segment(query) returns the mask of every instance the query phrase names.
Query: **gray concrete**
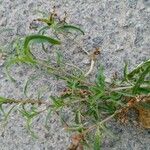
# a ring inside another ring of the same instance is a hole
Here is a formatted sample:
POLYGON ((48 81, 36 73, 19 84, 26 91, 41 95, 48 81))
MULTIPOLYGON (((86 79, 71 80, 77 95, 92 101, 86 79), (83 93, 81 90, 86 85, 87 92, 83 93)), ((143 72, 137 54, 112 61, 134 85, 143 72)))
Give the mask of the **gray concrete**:
MULTIPOLYGON (((68 21, 69 22, 80 25, 85 30, 86 34, 84 37, 79 37, 75 40, 85 49, 90 52, 95 47, 101 47, 101 55, 98 59, 98 64, 103 64, 105 67, 105 73, 109 78, 116 70, 121 76, 125 59, 130 63, 130 68, 132 68, 141 62, 149 58, 150 58, 150 0, 35 0, 0 0, 0 31, 4 28, 10 28, 10 31, 0 33, 0 48, 8 54, 13 54, 13 48, 8 45, 18 37, 22 37, 27 34, 34 32, 29 29, 29 25, 33 19, 42 16, 36 11, 39 10, 49 12, 54 5, 58 8, 58 14, 62 14, 66 10, 69 16, 68 21)), ((43 126, 44 114, 37 119, 34 124, 35 130, 39 136, 39 140, 33 140, 28 134, 23 125, 24 121, 18 116, 20 115, 15 113, 11 116, 11 120, 5 130, 1 128, 0 145, 0 150, 65 150, 69 142, 69 134, 64 131, 61 127, 61 124, 58 120, 57 116, 53 116, 49 121, 49 130, 46 130, 43 126)), ((131 121, 131 124, 125 125, 121 125, 114 122, 110 122, 109 125, 112 131, 116 136, 112 139, 107 138, 103 144, 103 150, 150 150, 150 136, 147 129, 137 128, 135 124, 131 121)), ((7 79, 4 70, 3 60, 0 60, 0 95, 16 98, 24 98, 23 89, 24 83, 31 74, 37 74, 38 72, 28 66, 15 66, 12 70, 12 74, 17 79, 17 83, 15 85, 7 79)), ((63 83, 60 82, 49 76, 43 75, 37 82, 32 85, 28 95, 31 97, 37 97, 37 92, 41 86, 47 90, 43 93, 43 97, 46 99, 49 95, 56 94, 63 88, 63 83)), ((64 44, 59 48, 61 48, 66 60, 71 61, 75 64, 84 69, 89 67, 87 56, 83 52, 75 43, 64 40, 64 44)), ((37 55, 42 58, 46 57, 43 52, 37 51, 37 55)), ((54 54, 50 53, 50 57, 54 54)))

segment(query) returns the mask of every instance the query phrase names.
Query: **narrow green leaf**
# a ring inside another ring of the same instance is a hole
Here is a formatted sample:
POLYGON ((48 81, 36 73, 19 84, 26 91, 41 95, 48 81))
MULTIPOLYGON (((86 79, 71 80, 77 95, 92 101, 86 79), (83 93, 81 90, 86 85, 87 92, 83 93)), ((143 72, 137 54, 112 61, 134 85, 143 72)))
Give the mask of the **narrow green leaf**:
POLYGON ((128 81, 128 64, 129 63, 125 62, 124 73, 124 77, 125 81, 128 81))
POLYGON ((150 59, 146 61, 145 62, 140 64, 127 75, 128 79, 134 78, 132 77, 135 76, 135 75, 140 73, 141 71, 142 70, 149 66, 150 66, 150 59))
POLYGON ((17 105, 15 105, 10 108, 10 109, 5 115, 4 121, 7 123, 8 122, 6 122, 10 114, 16 106, 17 105))
POLYGON ((33 83, 33 81, 41 77, 38 75, 34 75, 36 76, 33 76, 29 78, 28 79, 25 84, 23 91, 24 94, 27 98, 28 96, 28 94, 27 93, 29 85, 33 83))
POLYGON ((48 112, 46 116, 45 123, 45 127, 48 128, 48 121, 52 113, 52 110, 50 109, 48 109, 48 112))
POLYGON ((95 81, 97 86, 101 92, 103 92, 105 88, 105 82, 104 69, 101 65, 98 71, 97 78, 96 76, 96 81, 95 81))
POLYGON ((75 25, 70 25, 66 24, 61 26, 57 29, 64 30, 64 31, 67 30, 72 30, 81 32, 83 35, 85 34, 83 30, 78 27, 74 26, 75 25))
POLYGON ((60 66, 63 60, 62 54, 58 51, 56 51, 55 55, 56 53, 56 59, 57 65, 59 65, 60 66))
POLYGON ((64 102, 60 97, 56 97, 50 96, 50 97, 54 104, 54 108, 57 109, 59 109, 63 107, 64 106, 64 102))
POLYGON ((81 124, 81 113, 79 109, 76 113, 75 118, 75 120, 76 124, 81 124))
POLYGON ((13 58, 12 58, 8 61, 6 62, 5 67, 5 72, 7 76, 12 82, 16 82, 16 81, 10 74, 10 67, 15 64, 21 61, 17 60, 19 59, 15 57, 13 58))
POLYGON ((144 87, 146 88, 139 87, 136 92, 138 94, 145 95, 149 95, 150 93, 150 87, 144 87))
POLYGON ((121 94, 123 96, 131 97, 135 97, 135 94, 130 93, 132 92, 126 91, 128 92, 124 91, 116 91, 116 93, 121 94))
MULTIPOLYGON (((0 111, 1 111, 4 116, 5 114, 5 112, 3 107, 3 103, 0 103, 0 111)), ((0 98, 1 98, 1 97, 0 96, 0 98)))
POLYGON ((95 132, 94 144, 94 148, 92 149, 96 150, 100 150, 101 144, 101 133, 99 128, 98 126, 96 133, 95 132))
POLYGON ((55 39, 51 38, 47 36, 41 35, 30 35, 29 37, 28 35, 25 39, 24 44, 24 54, 30 58, 33 59, 33 56, 30 50, 29 44, 32 40, 33 43, 33 41, 38 43, 42 43, 47 42, 53 45, 60 45, 61 43, 61 42, 55 39))
POLYGON ((16 82, 16 81, 10 74, 10 70, 11 66, 12 66, 19 63, 28 63, 35 64, 36 62, 36 60, 31 59, 28 57, 23 57, 21 56, 20 58, 15 56, 15 57, 9 59, 5 64, 5 72, 7 76, 11 81, 16 82))
POLYGON ((38 139, 38 137, 32 129, 32 119, 27 119, 26 122, 26 127, 29 133, 33 138, 38 139))
POLYGON ((2 97, 0 97, 0 105, 6 102, 8 100, 6 98, 2 97))
POLYGON ((38 32, 38 34, 41 34, 45 31, 51 28, 49 27, 51 26, 45 26, 41 28, 38 32))
POLYGON ((142 73, 136 83, 133 89, 133 93, 136 93, 138 89, 143 82, 146 76, 150 71, 150 66, 148 66, 142 73))

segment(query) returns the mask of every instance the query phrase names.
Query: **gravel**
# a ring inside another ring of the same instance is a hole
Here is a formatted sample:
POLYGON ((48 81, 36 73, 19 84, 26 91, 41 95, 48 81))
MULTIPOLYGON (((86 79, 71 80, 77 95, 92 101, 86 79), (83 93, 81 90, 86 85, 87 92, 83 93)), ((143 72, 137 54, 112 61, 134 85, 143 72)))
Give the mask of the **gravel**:
MULTIPOLYGON (((81 50, 80 45, 88 52, 92 51, 94 47, 101 47, 101 54, 98 59, 98 65, 103 64, 105 68, 105 72, 106 76, 111 77, 115 71, 120 77, 123 71, 124 61, 128 61, 131 69, 143 61, 150 58, 150 0, 35 0, 0 0, 0 49, 9 54, 13 54, 14 50, 9 45, 18 38, 35 31, 28 29, 33 19, 38 18, 42 16, 39 11, 43 11, 48 13, 52 10, 53 6, 56 6, 58 14, 62 16, 63 12, 67 11, 69 17, 68 17, 67 21, 81 26, 85 31, 85 36, 77 38, 78 45, 71 41, 64 41, 64 43, 61 47, 65 59, 75 64, 84 69, 88 69, 89 65, 88 59, 85 53, 81 50), (4 33, 3 29, 8 29, 4 33)), ((39 139, 35 140, 31 138, 24 127, 24 120, 16 113, 10 116, 10 121, 5 129, 1 128, 0 145, 2 150, 65 150, 69 142, 69 134, 65 132, 61 125, 57 116, 52 116, 49 121, 49 128, 47 131, 43 126, 44 118, 44 114, 36 120, 33 126, 39 137, 39 139)), ((102 150, 150 150, 150 131, 143 129, 136 124, 133 119, 128 125, 122 125, 113 121, 110 122, 108 126, 114 135, 114 138, 106 138, 104 141, 102 150)), ((8 80, 4 71, 4 61, 0 59, 0 95, 15 98, 24 98, 23 89, 25 81, 32 75, 39 74, 36 70, 32 69, 28 66, 14 66, 11 72, 17 81, 15 84, 8 80)), ((28 95, 31 97, 37 97, 37 92, 42 86, 45 92, 42 95, 45 99, 51 95, 56 94, 63 88, 63 83, 60 82, 49 76, 43 75, 37 82, 32 85, 28 95)), ((36 52, 39 57, 47 57, 40 52, 36 52)))

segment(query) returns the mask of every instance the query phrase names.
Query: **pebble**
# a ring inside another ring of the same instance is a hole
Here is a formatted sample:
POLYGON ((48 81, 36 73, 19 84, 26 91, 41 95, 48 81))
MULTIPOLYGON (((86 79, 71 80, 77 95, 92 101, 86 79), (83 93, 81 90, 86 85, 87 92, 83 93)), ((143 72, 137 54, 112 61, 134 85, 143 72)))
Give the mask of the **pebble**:
POLYGON ((90 59, 88 58, 84 58, 82 61, 83 64, 88 65, 90 64, 90 59))

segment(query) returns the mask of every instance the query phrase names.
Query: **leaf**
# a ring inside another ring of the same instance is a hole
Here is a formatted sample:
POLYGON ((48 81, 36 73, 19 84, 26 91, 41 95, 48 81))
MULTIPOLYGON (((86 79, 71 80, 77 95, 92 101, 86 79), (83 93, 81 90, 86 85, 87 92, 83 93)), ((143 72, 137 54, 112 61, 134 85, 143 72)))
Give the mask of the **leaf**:
POLYGON ((25 105, 22 105, 22 110, 20 110, 21 113, 23 117, 25 117, 27 119, 31 119, 39 114, 39 112, 35 110, 37 109, 37 108, 33 106, 29 109, 31 110, 26 110, 25 105))
POLYGON ((28 57, 23 57, 21 56, 20 58, 15 56, 15 57, 9 59, 5 64, 5 72, 7 76, 11 81, 16 82, 16 81, 10 74, 10 70, 9 70, 12 65, 19 63, 28 63, 35 64, 36 62, 36 60, 32 59, 31 59, 28 57))
POLYGON ((48 120, 50 117, 52 113, 52 110, 50 109, 48 109, 48 112, 46 116, 45 123, 45 127, 48 128, 48 120))
POLYGON ((35 80, 41 77, 38 75, 34 75, 36 76, 33 76, 29 78, 28 79, 25 84, 23 91, 24 95, 27 97, 28 97, 27 94, 28 86, 35 80))
POLYGON ((11 66, 21 61, 17 60, 19 59, 15 57, 16 58, 13 58, 6 62, 5 67, 5 72, 7 76, 12 82, 16 82, 16 81, 10 74, 9 70, 11 66))
POLYGON ((2 97, 0 97, 0 105, 6 102, 8 100, 6 98, 2 97))
POLYGON ((49 52, 48 51, 46 47, 45 49, 45 46, 42 42, 42 48, 45 53, 49 52))
POLYGON ((51 25, 51 23, 48 19, 44 18, 39 18, 35 20, 41 22, 48 24, 49 25, 51 25))
POLYGON ((124 73, 124 77, 125 81, 128 81, 128 64, 129 63, 125 62, 124 73))
POLYGON ((50 97, 53 101, 54 105, 53 103, 55 109, 59 109, 63 107, 64 106, 64 102, 61 98, 57 97, 50 96, 50 97))
POLYGON ((35 134, 33 130, 32 132, 32 126, 33 118, 37 116, 39 113, 40 112, 37 112, 35 107, 33 106, 30 111, 27 111, 24 104, 23 106, 22 104, 22 110, 19 110, 23 117, 25 118, 26 122, 26 127, 28 131, 33 138, 38 138, 36 134, 35 134))
POLYGON ((146 61, 145 62, 140 64, 127 75, 128 79, 130 79, 134 77, 135 75, 140 73, 141 71, 142 70, 149 66, 150 66, 150 59, 146 61))
POLYGON ((148 66, 142 73, 136 83, 134 87, 133 88, 133 93, 136 94, 138 89, 142 83, 143 83, 146 76, 150 71, 150 66, 148 66))
POLYGON ((29 133, 33 138, 38 139, 38 137, 32 129, 31 124, 32 126, 32 120, 31 119, 27 119, 26 122, 26 127, 29 133))
POLYGON ((135 94, 133 94, 130 92, 128 91, 127 93, 124 89, 124 91, 116 91, 116 93, 123 95, 121 96, 131 97, 135 97, 135 94))
POLYGON ((96 85, 102 89, 100 90, 104 90, 105 86, 105 82, 104 69, 101 65, 98 71, 98 73, 96 79, 96 85))
POLYGON ((118 93, 116 92, 112 92, 110 96, 110 98, 114 101, 120 100, 122 96, 122 93, 121 95, 118 91, 118 93))
POLYGON ((50 29, 50 26, 45 26, 41 28, 38 32, 38 34, 41 34, 46 30, 50 29))
POLYGON ((2 104, 4 103, 0 103, 0 111, 1 111, 4 116, 5 114, 5 112, 2 104))
POLYGON ((68 127, 67 128, 68 131, 76 131, 80 132, 84 130, 85 130, 84 126, 80 124, 81 125, 77 124, 74 124, 68 127))
POLYGON ((150 93, 150 87, 146 87, 144 88, 140 87, 138 88, 136 93, 139 94, 144 95, 142 94, 146 95, 149 95, 150 93))
POLYGON ((94 144, 94 148, 92 149, 96 150, 100 150, 101 144, 101 133, 99 128, 98 126, 96 133, 95 132, 94 144))
POLYGON ((59 65, 60 66, 63 60, 63 58, 62 53, 61 53, 58 51, 56 51, 55 55, 56 53, 56 59, 57 65, 59 65))
POLYGON ((85 34, 83 30, 78 27, 77 27, 73 25, 70 25, 67 24, 63 25, 59 27, 58 28, 58 29, 66 31, 64 30, 72 30, 81 32, 83 35, 85 34))
POLYGON ((16 106, 15 104, 14 107, 13 105, 7 113, 5 113, 4 122, 5 120, 5 126, 7 124, 7 120, 10 114, 16 106))
POLYGON ((4 128, 7 124, 7 121, 9 116, 16 106, 16 105, 11 106, 13 107, 9 106, 12 107, 7 111, 9 112, 5 112, 5 108, 3 108, 2 104, 3 104, 9 101, 9 100, 3 97, 0 97, 0 109, 3 114, 4 117, 2 121, 3 121, 4 124, 3 125, 4 128))
POLYGON ((47 42, 53 45, 60 45, 61 43, 61 42, 55 39, 51 38, 47 36, 41 35, 37 34, 39 35, 31 35, 26 37, 24 43, 24 54, 32 60, 33 60, 34 57, 33 56, 31 52, 29 47, 29 43, 32 41, 33 43, 33 41, 38 43, 42 43, 47 42))
POLYGON ((75 115, 75 123, 77 124, 81 124, 81 114, 80 110, 78 110, 75 115))

